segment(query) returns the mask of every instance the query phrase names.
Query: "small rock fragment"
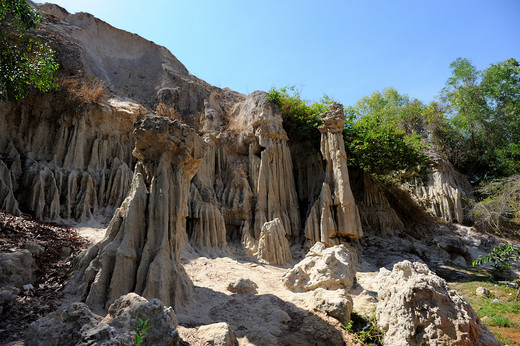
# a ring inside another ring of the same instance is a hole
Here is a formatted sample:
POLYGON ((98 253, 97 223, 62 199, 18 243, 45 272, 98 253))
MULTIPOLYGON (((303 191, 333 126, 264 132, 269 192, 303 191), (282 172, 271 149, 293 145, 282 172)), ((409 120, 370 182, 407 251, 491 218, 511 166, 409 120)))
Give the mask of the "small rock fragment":
POLYGON ((240 278, 239 280, 229 283, 227 290, 233 293, 244 294, 248 293, 255 290, 258 286, 257 284, 249 279, 240 278))

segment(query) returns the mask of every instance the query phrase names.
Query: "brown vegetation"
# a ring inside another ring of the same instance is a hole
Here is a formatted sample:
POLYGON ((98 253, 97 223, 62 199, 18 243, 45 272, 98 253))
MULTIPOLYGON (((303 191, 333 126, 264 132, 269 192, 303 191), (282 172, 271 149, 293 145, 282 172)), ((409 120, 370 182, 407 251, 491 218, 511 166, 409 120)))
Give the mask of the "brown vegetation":
POLYGON ((97 79, 94 79, 89 82, 86 82, 80 79, 76 78, 67 78, 61 81, 61 90, 64 90, 69 97, 74 101, 83 104, 92 104, 99 103, 102 99, 105 94, 105 83, 97 79))

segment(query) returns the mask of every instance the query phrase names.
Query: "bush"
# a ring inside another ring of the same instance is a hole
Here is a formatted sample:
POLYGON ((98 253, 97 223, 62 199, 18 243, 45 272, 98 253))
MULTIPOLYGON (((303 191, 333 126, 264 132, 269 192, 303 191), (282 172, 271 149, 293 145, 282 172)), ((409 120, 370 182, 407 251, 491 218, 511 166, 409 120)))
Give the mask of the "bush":
POLYGON ((91 80, 90 82, 86 82, 82 80, 74 78, 68 78, 61 81, 62 90, 65 90, 69 96, 72 100, 81 104, 92 104, 97 103, 101 100, 105 93, 105 86, 104 82, 96 79, 91 80))
POLYGON ((520 260, 520 248, 506 244, 495 246, 490 253, 485 256, 481 256, 471 264, 474 266, 481 265, 485 263, 491 263, 493 267, 492 272, 493 276, 498 279, 502 278, 507 270, 513 266, 513 262, 520 260))

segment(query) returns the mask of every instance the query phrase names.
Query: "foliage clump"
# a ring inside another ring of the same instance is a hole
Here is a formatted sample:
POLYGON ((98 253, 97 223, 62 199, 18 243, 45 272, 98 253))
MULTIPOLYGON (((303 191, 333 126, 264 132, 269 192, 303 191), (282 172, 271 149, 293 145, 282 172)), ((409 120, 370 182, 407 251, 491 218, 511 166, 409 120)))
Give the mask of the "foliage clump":
MULTIPOLYGON (((343 132, 349 163, 383 179, 395 177, 409 177, 426 172, 430 164, 429 158, 424 154, 426 146, 419 135, 412 130, 409 135, 397 125, 397 118, 386 116, 382 111, 377 114, 361 113, 361 106, 345 108, 346 121, 344 132, 343 132)), ((290 135, 302 140, 308 140, 319 146, 321 136, 319 130, 321 123, 320 115, 327 110, 333 99, 325 95, 320 101, 312 103, 301 98, 301 92, 293 86, 279 89, 271 88, 267 99, 280 107, 284 121, 284 127, 290 135)))
POLYGON ((347 331, 355 335, 358 340, 364 345, 383 345, 384 332, 385 331, 378 327, 377 322, 375 316, 364 316, 359 314, 355 312, 352 312, 351 319, 345 327, 347 331))
POLYGON ((481 265, 487 263, 491 263, 493 267, 492 272, 493 277, 497 279, 503 278, 505 275, 507 270, 511 268, 514 262, 520 261, 520 248, 512 245, 506 244, 501 244, 494 247, 491 252, 484 256, 478 256, 480 257, 471 264, 474 266, 481 265))
POLYGON ((0 101, 17 100, 27 96, 33 87, 41 91, 48 91, 57 87, 55 73, 59 66, 54 57, 54 51, 46 44, 35 38, 33 32, 42 16, 23 0, 1 0, 0 5, 0 101))

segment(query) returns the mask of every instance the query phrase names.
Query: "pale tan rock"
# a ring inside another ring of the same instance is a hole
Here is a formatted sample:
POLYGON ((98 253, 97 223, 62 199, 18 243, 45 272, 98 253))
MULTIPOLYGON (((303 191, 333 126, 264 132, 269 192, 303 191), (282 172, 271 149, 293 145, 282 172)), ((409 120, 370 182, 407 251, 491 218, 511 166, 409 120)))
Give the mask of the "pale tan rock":
POLYGON ((178 345, 180 341, 176 328, 177 320, 172 308, 166 306, 158 299, 147 300, 135 294, 131 293, 120 298, 110 306, 108 314, 104 319, 95 314, 83 303, 74 303, 67 307, 51 313, 32 323, 29 327, 25 341, 26 345, 52 345, 56 344, 73 345, 100 344, 121 345, 130 345, 135 343, 135 329, 137 325, 138 319, 148 320, 147 326, 152 326, 142 340, 145 345, 178 345))
POLYGON ((308 305, 310 309, 315 309, 337 319, 341 324, 346 325, 350 321, 350 317, 353 309, 353 300, 344 289, 332 290, 328 290, 321 288, 317 288, 308 300, 308 305))
POLYGON ((435 162, 431 173, 428 175, 426 183, 417 179, 406 185, 412 196, 427 210, 435 216, 444 219, 445 221, 461 223, 464 221, 464 199, 473 198, 472 188, 466 176, 457 171, 452 164, 437 155, 429 154, 435 162))
POLYGON ((227 290, 233 293, 244 294, 254 291, 258 286, 257 284, 249 279, 246 279, 242 278, 232 282, 227 286, 227 290))
POLYGON ((286 237, 286 232, 280 219, 275 219, 264 224, 261 230, 258 245, 258 251, 257 255, 260 260, 271 265, 283 265, 289 262, 292 258, 290 250, 290 245, 286 237))
POLYGON ((203 346, 233 346, 238 345, 237 340, 235 334, 233 330, 229 324, 225 322, 220 322, 209 325, 205 325, 198 328, 197 335, 201 341, 203 346))
POLYGON ((379 285, 376 315, 379 325, 386 330, 384 344, 399 345, 496 345, 500 344, 489 330, 482 324, 480 319, 468 302, 454 290, 450 290, 445 280, 436 275, 423 263, 404 261, 395 264, 391 272, 382 268, 376 279, 379 285))
POLYGON ((324 181, 320 195, 308 215, 305 226, 306 243, 308 248, 318 241, 330 246, 339 243, 341 239, 359 239, 363 234, 359 213, 350 187, 346 153, 342 133, 344 127, 345 119, 342 105, 335 103, 329 107, 329 111, 321 115, 323 124, 320 128, 321 136, 321 152, 323 157, 327 162, 324 181))
POLYGON ((187 237, 185 232, 189 186, 189 181, 194 175, 202 158, 205 146, 201 138, 187 126, 163 117, 150 117, 139 121, 134 132, 136 146, 133 153, 139 161, 135 171, 130 194, 115 213, 108 228, 105 239, 88 250, 77 265, 75 276, 68 287, 69 291, 78 292, 88 305, 97 310, 105 309, 119 297, 130 292, 135 292, 148 299, 158 298, 168 306, 180 307, 188 301, 192 289, 191 283, 180 262, 181 251, 184 241, 187 237))
POLYGON ((285 286, 292 290, 299 291, 308 291, 313 290, 319 287, 330 290, 341 289, 350 289, 354 283, 355 277, 355 271, 353 267, 354 258, 350 251, 343 244, 334 246, 327 248, 323 243, 317 242, 309 251, 303 260, 287 271, 282 280, 285 286))
POLYGON ((190 191, 190 198, 188 216, 190 222, 188 226, 188 231, 190 243, 192 246, 200 248, 214 248, 227 249, 226 230, 224 219, 220 211, 216 205, 209 203, 203 201, 196 187, 192 183, 190 191))
POLYGON ((259 240, 261 228, 267 222, 278 218, 283 224, 289 238, 294 240, 298 239, 300 231, 300 219, 298 201, 294 182, 292 160, 287 142, 288 138, 282 124, 282 118, 275 107, 267 101, 265 92, 256 91, 250 94, 243 104, 239 104, 233 112, 230 129, 240 131, 252 138, 248 148, 249 168, 249 175, 251 182, 252 191, 256 198, 256 204, 254 208, 254 220, 251 225, 255 239, 259 240))

